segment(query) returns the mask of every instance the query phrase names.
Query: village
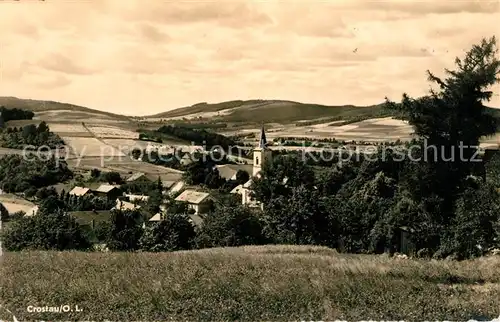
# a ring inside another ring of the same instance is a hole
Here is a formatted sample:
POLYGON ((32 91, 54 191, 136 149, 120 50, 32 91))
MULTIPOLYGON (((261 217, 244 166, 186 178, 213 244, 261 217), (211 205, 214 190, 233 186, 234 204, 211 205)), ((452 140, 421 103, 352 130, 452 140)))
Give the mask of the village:
POLYGON ((497 26, 500 1, 367 1, 170 1, 106 0, 100 1, 3 1, 0 6, 0 309, 0 321, 484 321, 500 319, 500 222, 500 63, 497 26))
MULTIPOLYGON (((152 223, 157 223, 165 219, 168 215, 167 211, 169 202, 185 203, 189 210, 189 221, 198 228, 201 226, 204 217, 213 209, 214 195, 212 189, 207 189, 206 185, 187 184, 183 176, 185 172, 173 169, 165 168, 164 173, 159 172, 155 174, 129 171, 122 179, 119 173, 113 173, 120 178, 121 184, 100 183, 93 180, 81 180, 84 184, 68 184, 62 183, 53 186, 58 194, 67 192, 70 197, 91 199, 95 197, 113 202, 113 207, 108 210, 68 211, 69 215, 74 216, 78 223, 89 226, 94 229, 96 223, 110 220, 112 211, 140 211, 145 219, 143 228, 152 223), (142 186, 161 184, 162 199, 159 203, 159 211, 151 214, 146 207, 151 196, 146 193, 134 193, 127 189, 130 185, 142 187, 142 186)), ((272 152, 269 148, 264 127, 262 127, 257 145, 252 151, 254 159, 230 158, 230 164, 218 164, 213 167, 222 179, 235 187, 228 191, 229 195, 243 205, 252 208, 263 209, 261 204, 251 197, 252 178, 259 175, 263 165, 272 161, 272 152)), ((25 198, 25 193, 8 194, 0 190, 0 200, 11 214, 21 211, 26 216, 34 216, 38 214, 39 207, 36 200, 41 201, 38 197, 25 198)), ((202 152, 201 147, 195 147, 179 157, 179 163, 184 166, 188 166, 202 158, 209 156, 207 151, 202 152)), ((101 172, 96 169, 87 170, 79 168, 78 173, 81 177, 92 177, 92 172, 101 172)), ((144 152, 159 151, 158 147, 149 146, 144 152)), ((136 160, 141 163, 146 160, 136 160)), ((217 189, 217 196, 221 193, 217 189)), ((161 151, 165 154, 170 151, 161 151)), ((147 154, 141 158, 147 158, 147 154)))

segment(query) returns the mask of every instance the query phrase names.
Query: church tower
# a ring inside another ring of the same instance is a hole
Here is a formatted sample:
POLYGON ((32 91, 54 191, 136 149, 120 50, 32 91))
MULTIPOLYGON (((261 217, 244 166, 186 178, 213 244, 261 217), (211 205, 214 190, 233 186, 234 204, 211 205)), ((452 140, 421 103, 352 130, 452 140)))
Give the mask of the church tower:
POLYGON ((263 165, 271 160, 272 156, 272 152, 267 146, 267 141, 265 133, 264 126, 262 125, 258 146, 253 150, 253 172, 252 176, 256 176, 261 170, 263 165))

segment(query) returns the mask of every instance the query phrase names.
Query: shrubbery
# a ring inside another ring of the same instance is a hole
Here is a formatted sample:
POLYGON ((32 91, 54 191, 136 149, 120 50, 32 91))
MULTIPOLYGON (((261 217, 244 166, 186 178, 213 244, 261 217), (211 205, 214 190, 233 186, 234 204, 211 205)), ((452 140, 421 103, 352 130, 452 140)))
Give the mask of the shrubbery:
POLYGON ((44 187, 71 179, 73 175, 66 162, 62 160, 57 160, 53 157, 46 161, 36 158, 29 160, 25 159, 22 155, 5 155, 0 158, 0 188, 6 192, 22 192, 33 187, 38 188, 44 187))
POLYGON ((7 128, 0 133, 0 143, 2 147, 17 149, 23 149, 30 145, 33 150, 43 146, 53 149, 63 146, 65 142, 56 134, 50 131, 50 130, 46 123, 42 121, 38 126, 33 124, 27 125, 21 128, 7 128))

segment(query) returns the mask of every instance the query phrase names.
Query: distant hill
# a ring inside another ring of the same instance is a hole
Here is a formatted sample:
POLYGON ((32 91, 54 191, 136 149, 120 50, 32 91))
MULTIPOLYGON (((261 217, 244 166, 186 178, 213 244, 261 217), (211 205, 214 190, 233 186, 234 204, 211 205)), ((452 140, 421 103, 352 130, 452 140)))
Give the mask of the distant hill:
MULTIPOLYGON (((141 119, 179 119, 183 118, 218 123, 295 123, 302 121, 323 120, 327 121, 338 120, 349 120, 354 121, 371 118, 392 116, 393 112, 385 110, 382 104, 367 106, 344 105, 336 106, 303 103, 284 100, 234 100, 218 103, 200 103, 144 117, 137 117, 141 119)), ((77 121, 81 119, 92 117, 117 121, 130 121, 134 118, 126 116, 61 102, 25 99, 13 97, 0 97, 0 105, 9 108, 20 108, 33 111, 39 115, 44 115, 42 119, 55 117, 56 119, 77 121)), ((500 109, 489 108, 490 112, 500 118, 500 109)))
POLYGON ((332 106, 316 104, 312 104, 281 100, 237 100, 212 104, 208 103, 201 103, 149 116, 147 118, 204 118, 228 122, 294 122, 304 120, 310 120, 324 118, 334 118, 343 119, 355 117, 374 117, 387 115, 381 104, 369 106, 356 106, 352 105, 332 106))
MULTIPOLYGON (((144 117, 146 119, 183 119, 205 121, 216 123, 259 123, 263 122, 268 123, 296 123, 300 121, 319 121, 323 119, 327 121, 337 120, 358 121, 371 118, 382 117, 395 116, 395 112, 386 110, 383 103, 374 105, 366 106, 345 105, 335 106, 304 103, 282 100, 234 100, 218 103, 200 103, 190 106, 177 109, 144 117)), ((500 109, 487 107, 490 113, 500 118, 500 109)))
POLYGON ((71 104, 52 101, 37 100, 27 99, 23 99, 15 97, 0 97, 0 106, 4 106, 7 108, 19 108, 32 111, 36 113, 44 112, 49 111, 70 111, 74 113, 78 113, 93 114, 97 116, 111 119, 120 120, 130 120, 127 116, 101 111, 81 106, 71 104))

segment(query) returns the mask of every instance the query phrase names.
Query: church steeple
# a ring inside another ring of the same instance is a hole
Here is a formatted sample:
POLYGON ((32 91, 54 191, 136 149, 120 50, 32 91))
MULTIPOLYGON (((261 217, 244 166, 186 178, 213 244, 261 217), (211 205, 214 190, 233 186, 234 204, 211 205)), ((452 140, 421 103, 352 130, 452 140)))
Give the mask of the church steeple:
POLYGON ((260 135, 260 137, 258 147, 262 149, 264 149, 267 145, 267 141, 265 133, 264 124, 262 124, 260 135))
POLYGON ((267 146, 267 141, 265 132, 263 124, 262 126, 260 136, 258 144, 254 149, 253 154, 253 176, 255 176, 262 170, 262 165, 270 161, 272 157, 272 152, 267 146))

